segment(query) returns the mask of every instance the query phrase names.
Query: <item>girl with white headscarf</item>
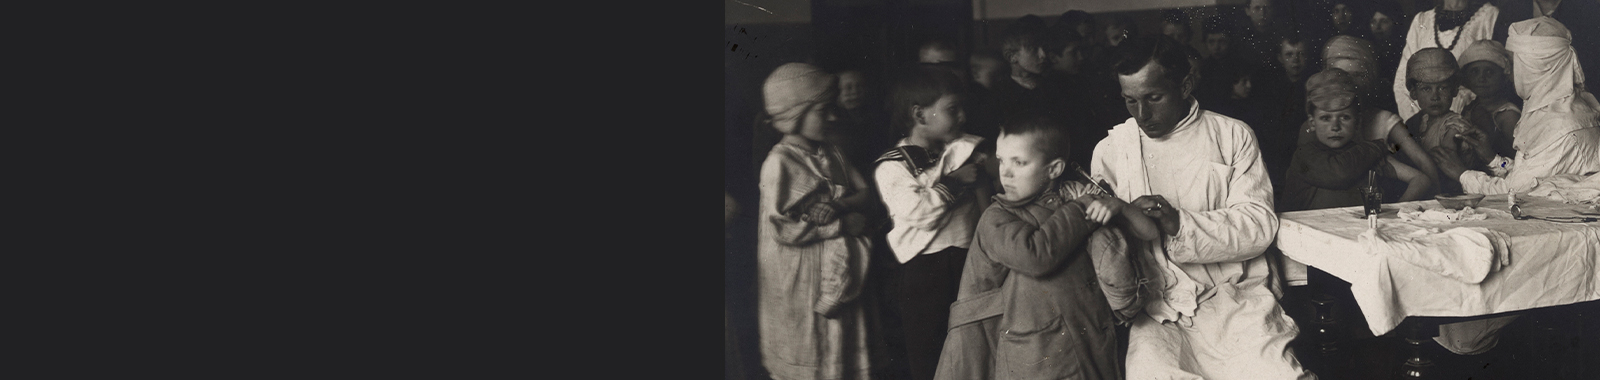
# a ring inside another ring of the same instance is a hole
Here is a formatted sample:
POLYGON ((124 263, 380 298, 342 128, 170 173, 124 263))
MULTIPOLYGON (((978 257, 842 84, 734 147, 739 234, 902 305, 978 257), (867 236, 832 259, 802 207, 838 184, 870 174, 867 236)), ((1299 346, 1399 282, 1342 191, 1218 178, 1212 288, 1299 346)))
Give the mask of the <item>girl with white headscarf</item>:
MULTIPOLYGON (((1448 173, 1456 173, 1467 193, 1498 194, 1527 191, 1537 185, 1536 179, 1559 174, 1586 174, 1600 170, 1600 114, 1600 104, 1593 95, 1582 89, 1583 75, 1571 45, 1571 34, 1560 22, 1548 17, 1539 17, 1511 24, 1506 49, 1512 52, 1514 85, 1518 95, 1524 99, 1523 113, 1513 133, 1513 145, 1517 151, 1514 161, 1496 155, 1489 162, 1493 171, 1504 168, 1504 176, 1491 176, 1483 172, 1465 170, 1457 160, 1439 164, 1448 173)), ((1481 157, 1488 159, 1492 154, 1484 142, 1472 136, 1462 136, 1462 149, 1471 149, 1481 157)))

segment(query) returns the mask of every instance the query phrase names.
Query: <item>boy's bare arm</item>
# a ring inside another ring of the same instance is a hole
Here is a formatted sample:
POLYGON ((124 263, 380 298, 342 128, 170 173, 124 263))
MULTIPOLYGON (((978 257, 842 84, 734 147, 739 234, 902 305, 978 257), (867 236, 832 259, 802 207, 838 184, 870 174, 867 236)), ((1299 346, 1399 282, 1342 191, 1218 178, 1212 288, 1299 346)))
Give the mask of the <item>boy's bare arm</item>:
POLYGON ((1416 169, 1402 163, 1391 157, 1387 159, 1387 165, 1381 165, 1385 176, 1398 179, 1407 182, 1408 186, 1399 200, 1402 202, 1416 200, 1422 197, 1433 185, 1430 178, 1416 169))

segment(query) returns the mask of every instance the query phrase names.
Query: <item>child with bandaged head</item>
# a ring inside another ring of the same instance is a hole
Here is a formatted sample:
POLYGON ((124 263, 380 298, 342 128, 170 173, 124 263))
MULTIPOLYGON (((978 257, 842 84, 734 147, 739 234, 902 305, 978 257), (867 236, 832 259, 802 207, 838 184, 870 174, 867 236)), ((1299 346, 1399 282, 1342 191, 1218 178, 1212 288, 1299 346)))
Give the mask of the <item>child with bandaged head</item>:
POLYGON ((763 96, 772 127, 785 135, 761 165, 757 268, 762 363, 775 379, 820 379, 867 378, 869 374, 866 321, 857 299, 866 275, 870 249, 864 217, 859 211, 870 205, 872 195, 863 177, 852 168, 837 148, 825 142, 825 132, 836 118, 838 79, 816 67, 802 63, 788 63, 775 70, 763 84, 763 96))

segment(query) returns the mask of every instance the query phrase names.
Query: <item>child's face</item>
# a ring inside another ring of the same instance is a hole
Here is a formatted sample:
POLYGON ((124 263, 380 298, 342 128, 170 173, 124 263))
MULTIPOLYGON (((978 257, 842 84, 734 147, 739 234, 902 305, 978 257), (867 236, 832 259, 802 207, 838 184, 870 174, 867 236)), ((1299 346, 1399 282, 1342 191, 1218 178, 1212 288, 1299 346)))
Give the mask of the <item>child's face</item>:
POLYGON ((821 102, 811 104, 805 115, 801 116, 800 123, 796 128, 795 132, 810 141, 819 142, 825 141, 826 134, 832 126, 833 122, 837 119, 835 102, 821 102))
POLYGON ((1031 47, 1024 47, 1015 53, 1012 62, 1016 64, 1024 71, 1033 74, 1041 74, 1045 68, 1050 66, 1048 55, 1042 47, 1036 46, 1031 47))
POLYGON ((1168 22, 1164 22, 1162 31, 1164 35, 1169 36, 1185 45, 1189 45, 1189 30, 1187 26, 1168 22))
POLYGON ((1072 43, 1065 46, 1054 58, 1054 64, 1053 68, 1058 71, 1070 73, 1077 73, 1082 59, 1077 43, 1072 43))
POLYGON ((1290 76, 1298 76, 1304 68, 1305 64, 1305 42, 1292 45, 1280 42, 1280 48, 1279 60, 1282 64, 1286 74, 1290 76))
POLYGON ((1411 96, 1417 102, 1420 109, 1431 117, 1438 117, 1450 112, 1451 101, 1456 97, 1458 91, 1457 87, 1447 82, 1417 82, 1411 90, 1411 96))
POLYGON ((1335 26, 1342 29, 1348 27, 1353 17, 1353 11, 1344 3, 1334 4, 1332 12, 1331 19, 1335 26))
POLYGON ((1213 33, 1205 35, 1205 43, 1207 48, 1213 57, 1218 57, 1226 54, 1230 47, 1230 42, 1226 34, 1222 33, 1213 33))
POLYGON ((930 139, 946 142, 952 141, 961 134, 961 128, 965 121, 961 95, 955 94, 944 94, 933 104, 920 110, 921 122, 916 127, 923 136, 930 139))
POLYGON ((1478 61, 1468 64, 1463 68, 1463 72, 1466 86, 1480 97, 1483 97, 1498 93, 1503 87, 1506 80, 1506 76, 1503 69, 1496 64, 1486 61, 1478 61))
POLYGON ((1349 143, 1356 134, 1356 107, 1346 107, 1345 109, 1336 111, 1326 111, 1319 109, 1312 111, 1312 123, 1319 141, 1330 148, 1340 148, 1349 143))
POLYGON ((852 110, 860 107, 864 99, 865 90, 864 85, 864 79, 859 72, 850 71, 839 74, 839 83, 840 87, 839 102, 840 106, 847 110, 852 110))
POLYGON ((1243 99, 1248 98, 1252 89, 1252 83, 1249 76, 1243 76, 1236 81, 1232 87, 1232 94, 1234 99, 1243 99))
POLYGON ((1382 38, 1387 38, 1392 33, 1393 23, 1392 19, 1388 15, 1378 12, 1373 14, 1371 19, 1369 25, 1375 36, 1382 38))
POLYGON ((996 142, 996 156, 1000 161, 999 168, 1001 184, 1005 192, 1001 195, 1003 199, 1013 201, 1030 198, 1043 192, 1053 179, 1060 175, 1066 165, 1058 159, 1048 161, 1038 147, 1039 140, 1035 134, 1025 133, 1020 135, 1006 134, 1000 135, 996 142))

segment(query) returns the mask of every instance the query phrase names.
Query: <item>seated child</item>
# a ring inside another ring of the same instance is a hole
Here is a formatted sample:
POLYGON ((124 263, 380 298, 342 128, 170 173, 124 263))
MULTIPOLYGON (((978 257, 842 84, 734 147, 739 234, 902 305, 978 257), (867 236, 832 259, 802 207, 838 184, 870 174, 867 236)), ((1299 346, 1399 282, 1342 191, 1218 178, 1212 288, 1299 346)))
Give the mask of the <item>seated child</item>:
POLYGON ((1159 234, 1154 222, 1117 198, 1099 193, 1094 184, 1068 179, 1070 141, 1061 122, 1042 114, 1025 114, 1003 124, 995 158, 1001 160, 1001 181, 1006 190, 979 220, 961 282, 960 300, 951 306, 951 333, 940 362, 937 379, 1041 378, 1119 379, 1124 375, 1119 363, 1115 323, 1133 315, 1138 304, 1132 297, 1136 276, 1126 253, 1095 249, 1118 245, 1121 233, 1101 228, 1103 221, 1123 226, 1140 239, 1159 234), (1107 282, 1129 290, 1106 295, 1107 282), (1112 306, 1108 299, 1121 300, 1112 306))
POLYGON ((1308 99, 1306 105, 1316 137, 1314 141, 1302 143, 1294 153, 1287 170, 1284 189, 1280 193, 1279 210, 1292 211, 1362 205, 1363 197, 1359 187, 1364 187, 1367 171, 1376 171, 1383 177, 1398 179, 1408 184, 1400 201, 1418 200, 1431 186, 1431 179, 1417 170, 1390 157, 1390 151, 1377 139, 1367 139, 1358 116, 1362 107, 1357 100, 1354 81, 1348 73, 1336 68, 1330 68, 1312 76, 1307 82, 1308 99))
MULTIPOLYGON (((1509 80, 1511 71, 1511 55, 1498 40, 1481 40, 1473 43, 1461 57, 1463 83, 1477 96, 1462 112, 1463 117, 1482 133, 1495 154, 1505 157, 1515 157, 1515 150, 1512 145, 1512 138, 1517 123, 1521 116, 1520 99, 1514 96, 1513 87, 1509 80)), ((1488 164, 1472 155, 1462 156, 1468 167, 1482 167, 1488 164)))
POLYGON ((975 150, 983 138, 964 133, 964 92, 962 79, 939 68, 918 66, 896 86, 893 112, 894 127, 907 135, 877 159, 874 174, 882 200, 893 223, 886 239, 898 262, 901 281, 898 306, 905 338, 906 358, 912 380, 931 380, 945 339, 950 304, 955 302, 962 268, 976 223, 992 192, 981 168, 989 155, 975 150))
POLYGON ((870 242, 865 233, 865 218, 858 211, 871 203, 871 194, 864 178, 851 167, 837 148, 825 142, 824 132, 835 117, 837 78, 814 66, 802 63, 788 63, 777 68, 763 83, 763 96, 772 127, 784 135, 761 166, 757 266, 760 346, 763 366, 777 379, 863 379, 869 376, 866 318, 857 299, 867 272, 870 242))
MULTIPOLYGON (((1365 131, 1358 134, 1360 140, 1382 140, 1391 152, 1403 153, 1395 158, 1430 177, 1431 182, 1437 185, 1439 181, 1438 170, 1429 152, 1416 141, 1400 116, 1393 111, 1394 100, 1389 87, 1383 85, 1378 58, 1369 42, 1350 36, 1334 36, 1325 45, 1322 56, 1328 67, 1344 70, 1354 78, 1358 102, 1361 106, 1358 120, 1365 131)), ((1302 125, 1300 138, 1296 145, 1316 141, 1315 130, 1308 121, 1302 125)), ((1385 188, 1385 202, 1396 202, 1404 188, 1385 188)), ((1421 196, 1426 197, 1438 189, 1434 189, 1421 196)))
MULTIPOLYGON (((1406 88, 1410 91, 1410 96, 1421 110, 1405 122, 1407 128, 1416 135, 1418 144, 1431 154, 1442 145, 1455 142, 1453 136, 1476 130, 1461 116, 1450 108, 1459 91, 1459 78, 1456 74, 1459 68, 1453 54, 1448 50, 1436 47, 1423 49, 1412 55, 1407 64, 1406 88)), ((1462 193, 1461 184, 1457 177, 1441 173, 1428 173, 1432 176, 1437 176, 1439 192, 1446 194, 1462 193)))

